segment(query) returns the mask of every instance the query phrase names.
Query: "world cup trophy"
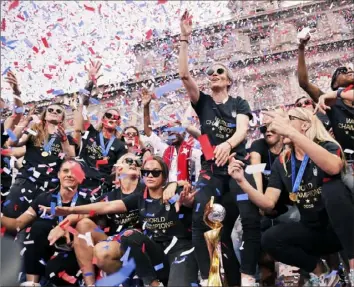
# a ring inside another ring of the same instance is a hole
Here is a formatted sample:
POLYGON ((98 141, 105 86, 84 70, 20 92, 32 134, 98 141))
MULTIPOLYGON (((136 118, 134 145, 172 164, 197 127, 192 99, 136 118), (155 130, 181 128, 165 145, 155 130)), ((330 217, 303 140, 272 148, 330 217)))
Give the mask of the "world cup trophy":
POLYGON ((210 268, 208 280, 208 286, 221 286, 226 285, 224 281, 221 276, 220 272, 222 264, 221 248, 220 241, 220 232, 223 226, 221 222, 224 220, 226 212, 224 207, 220 204, 214 203, 214 197, 212 197, 205 207, 203 221, 212 229, 204 233, 205 240, 206 240, 210 258, 210 268))

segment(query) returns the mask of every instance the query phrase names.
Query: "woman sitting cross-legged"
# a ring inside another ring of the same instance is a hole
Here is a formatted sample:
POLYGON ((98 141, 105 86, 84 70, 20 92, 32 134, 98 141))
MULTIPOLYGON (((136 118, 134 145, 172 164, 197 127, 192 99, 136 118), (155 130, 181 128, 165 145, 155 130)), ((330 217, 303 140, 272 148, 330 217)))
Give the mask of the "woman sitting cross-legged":
POLYGON ((296 108, 289 111, 288 119, 275 114, 267 114, 273 118, 268 129, 284 137, 284 144, 289 144, 291 148, 283 151, 273 165, 267 189, 265 194, 260 193, 248 183, 244 176, 243 162, 231 159, 228 172, 238 183, 241 188, 256 205, 265 210, 272 210, 277 202, 282 192, 287 193, 289 197, 298 206, 301 217, 300 222, 295 222, 278 225, 267 230, 262 237, 262 246, 274 259, 289 265, 298 267, 310 273, 311 277, 308 282, 308 286, 327 286, 326 278, 327 268, 320 258, 324 255, 336 252, 342 249, 349 256, 350 278, 353 287, 354 281, 354 206, 350 191, 341 180, 341 172, 345 165, 345 159, 340 146, 330 135, 316 116, 306 109, 296 108))
MULTIPOLYGON (((185 190, 178 189, 177 194, 166 203, 163 202, 164 194, 164 187, 168 178, 168 169, 161 157, 153 156, 144 162, 141 171, 146 187, 143 193, 134 193, 120 200, 95 203, 78 208, 74 207, 61 207, 56 209, 56 215, 75 214, 87 214, 91 213, 100 214, 125 213, 135 210, 139 211, 139 220, 143 230, 126 230, 120 238, 121 242, 115 241, 116 249, 121 254, 120 247, 129 254, 129 258, 134 258, 136 266, 136 273, 143 281, 145 285, 158 286, 161 282, 170 286, 189 286, 193 283, 197 284, 197 265, 194 255, 191 239, 191 221, 192 211, 189 207, 193 201, 194 193, 189 193, 185 190)), ((102 249, 111 250, 105 246, 109 245, 105 242, 95 249, 95 254, 99 254, 102 249)))

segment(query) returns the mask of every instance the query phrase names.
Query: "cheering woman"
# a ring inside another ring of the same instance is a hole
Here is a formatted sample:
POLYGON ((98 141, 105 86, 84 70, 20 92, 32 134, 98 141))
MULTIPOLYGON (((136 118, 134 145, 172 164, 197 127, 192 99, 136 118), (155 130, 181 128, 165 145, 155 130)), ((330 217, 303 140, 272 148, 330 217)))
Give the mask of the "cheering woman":
MULTIPOLYGON (((143 193, 134 193, 122 199, 105 202, 94 203, 82 207, 56 208, 56 215, 77 214, 87 214, 91 213, 100 214, 124 213, 139 210, 139 220, 144 232, 135 229, 125 231, 121 238, 121 244, 124 251, 135 260, 137 274, 144 284, 150 286, 158 286, 162 282, 171 286, 191 286, 192 283, 197 284, 197 275, 198 271, 191 242, 191 209, 187 207, 192 204, 194 193, 188 193, 184 191, 174 197, 167 203, 163 204, 163 189, 168 178, 168 169, 162 158, 154 156, 144 162, 141 171, 146 187, 143 193)), ((96 248, 97 253, 104 252, 105 242, 96 248)), ((117 252, 120 244, 116 241, 115 243, 117 252)))
MULTIPOLYGON (((245 143, 251 111, 247 101, 239 97, 232 97, 228 95, 232 84, 232 74, 225 65, 216 63, 207 69, 207 76, 210 83, 211 95, 206 94, 199 89, 197 84, 190 74, 188 67, 188 45, 192 31, 191 16, 186 10, 181 20, 181 29, 179 63, 179 73, 182 81, 200 121, 202 136, 206 135, 211 145, 215 147, 213 154, 206 156, 206 149, 201 142, 204 155, 202 159, 202 168, 205 172, 199 176, 197 186, 200 191, 196 196, 193 209, 193 242, 202 279, 202 285, 206 284, 209 273, 210 261, 207 247, 203 233, 209 229, 203 222, 203 212, 206 204, 213 195, 216 202, 220 203, 227 209, 221 236, 224 269, 228 285, 232 286, 240 285, 240 275, 235 270, 239 264, 235 255, 231 238, 233 227, 238 215, 241 215, 243 228, 243 241, 241 253, 242 286, 250 286, 255 284, 255 273, 260 251, 260 242, 261 238, 260 227, 260 215, 257 207, 247 199, 234 180, 230 180, 227 170, 227 162, 231 153, 238 159, 246 163, 246 153, 245 143)), ((248 179, 255 186, 253 177, 247 175, 248 179)))
POLYGON ((344 249, 349 259, 351 285, 354 281, 354 212, 353 201, 350 191, 341 180, 341 172, 345 165, 345 158, 339 145, 329 134, 316 116, 306 109, 296 108, 289 111, 289 119, 277 115, 269 114, 273 119, 268 129, 285 137, 284 142, 292 147, 284 151, 273 164, 268 186, 265 194, 259 193, 244 177, 243 162, 233 159, 229 166, 229 173, 237 182, 242 189, 256 205, 265 210, 272 210, 280 197, 281 193, 287 193, 290 199, 297 204, 301 217, 300 222, 294 222, 276 226, 266 231, 262 238, 263 247, 276 260, 292 266, 296 266, 310 273, 311 277, 309 283, 313 286, 326 286, 326 274, 327 270, 319 257, 344 249))
POLYGON ((7 198, 8 204, 4 204, 3 213, 7 216, 14 218, 18 217, 29 207, 32 200, 36 198, 38 194, 44 191, 57 186, 58 182, 57 176, 59 169, 64 157, 75 157, 75 147, 73 139, 65 134, 63 125, 65 121, 65 111, 61 105, 52 104, 48 106, 39 119, 35 116, 26 117, 22 122, 14 131, 16 139, 10 140, 9 146, 26 146, 26 152, 23 161, 23 165, 18 174, 15 181, 12 185, 9 194, 7 198), (30 128, 28 127, 31 121, 33 124, 30 128))
MULTIPOLYGON (((106 110, 97 129, 88 121, 86 113, 87 108, 89 104, 89 96, 85 96, 81 104, 80 102, 78 109, 74 111, 75 127, 75 138, 80 148, 78 156, 83 160, 86 178, 81 187, 90 189, 94 193, 94 197, 102 192, 102 184, 106 183, 109 187, 112 183, 111 172, 114 165, 121 156, 127 152, 126 148, 123 142, 116 137, 117 133, 117 128, 120 124, 120 115, 118 110, 114 109, 110 109, 106 110)), ((90 63, 89 76, 88 93, 93 86, 93 82, 99 78, 97 75, 102 64, 98 62, 96 63, 90 63)))

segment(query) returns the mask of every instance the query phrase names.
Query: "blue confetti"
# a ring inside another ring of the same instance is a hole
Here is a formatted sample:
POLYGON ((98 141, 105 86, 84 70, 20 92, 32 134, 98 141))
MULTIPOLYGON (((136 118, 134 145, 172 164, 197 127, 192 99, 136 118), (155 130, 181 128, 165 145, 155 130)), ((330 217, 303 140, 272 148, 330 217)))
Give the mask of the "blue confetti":
POLYGON ((10 204, 11 200, 6 200, 3 204, 3 206, 8 206, 6 205, 10 204))
POLYGON ((181 133, 185 132, 186 128, 185 128, 181 126, 177 126, 175 127, 171 127, 164 130, 164 131, 169 132, 181 133))
POLYGON ((98 120, 98 117, 96 115, 92 115, 91 118, 91 120, 96 121, 98 120))
POLYGON ((12 130, 10 129, 6 129, 6 132, 11 140, 14 142, 16 142, 18 140, 16 136, 12 130))
POLYGON ((172 198, 167 201, 171 204, 173 204, 179 200, 180 196, 179 194, 175 194, 172 198))
POLYGON ((66 93, 62 90, 55 90, 51 93, 54 95, 61 95, 66 93))
POLYGON ((120 261, 124 263, 127 262, 129 257, 131 248, 129 246, 126 251, 122 257, 121 257, 120 261))
POLYGON ((50 208, 51 206, 51 214, 54 215, 55 215, 55 211, 56 203, 55 202, 51 202, 50 206, 51 204, 50 208))
POLYGON ((83 274, 85 277, 94 276, 94 273, 92 272, 88 272, 83 274))
POLYGON ((184 218, 184 214, 179 214, 179 219, 183 219, 184 218))
POLYGON ((7 67, 2 74, 2 76, 6 74, 10 71, 10 67, 7 67))
POLYGON ((96 286, 118 286, 126 280, 131 274, 134 270, 136 265, 133 259, 130 259, 119 271, 101 279, 96 282, 96 286))
POLYGON ((101 102, 97 100, 98 99, 90 98, 90 103, 93 104, 98 104, 101 102))
POLYGON ((217 188, 216 187, 217 196, 221 196, 221 193, 219 189, 217 188))
POLYGON ((23 13, 26 19, 30 18, 29 17, 27 12, 25 10, 23 13))
POLYGON ((244 201, 248 200, 248 194, 241 194, 237 195, 237 201, 244 201))
POLYGON ((94 230, 95 232, 104 233, 104 231, 98 227, 97 226, 94 230))
POLYGON ((169 92, 175 91, 176 90, 182 88, 183 84, 181 80, 178 79, 159 87, 155 90, 155 95, 159 98, 163 95, 169 92))
POLYGON ((16 107, 15 109, 15 113, 18 114, 23 114, 24 112, 24 107, 16 107))
POLYGON ((28 39, 24 39, 24 41, 29 48, 32 48, 33 46, 33 45, 28 39))
POLYGON ((265 175, 270 175, 271 174, 271 170, 264 170, 263 173, 265 175))
POLYGON ((155 271, 161 270, 164 266, 163 263, 161 263, 155 266, 154 267, 155 271))
POLYGON ((196 212, 198 212, 200 207, 200 203, 198 203, 196 207, 196 212))
POLYGON ((90 93, 88 90, 84 89, 79 89, 79 93, 82 94, 89 95, 90 93))
POLYGON ((148 213, 144 214, 148 217, 154 217, 154 214, 148 213))

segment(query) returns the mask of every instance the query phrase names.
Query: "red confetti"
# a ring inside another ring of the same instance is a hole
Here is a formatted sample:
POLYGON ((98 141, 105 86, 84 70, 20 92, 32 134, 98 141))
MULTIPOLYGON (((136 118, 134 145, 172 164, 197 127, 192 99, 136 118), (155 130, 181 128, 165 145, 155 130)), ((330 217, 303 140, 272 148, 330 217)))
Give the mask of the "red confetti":
POLYGON ((153 33, 151 29, 147 31, 146 34, 146 39, 149 40, 151 39, 153 33))
POLYGON ((87 6, 84 4, 85 9, 89 11, 93 11, 94 13, 95 9, 95 8, 87 6))
POLYGON ((66 65, 73 63, 75 63, 75 61, 69 60, 65 60, 64 63, 66 65))
POLYGON ((142 248, 142 253, 145 253, 145 243, 143 243, 142 248))
POLYGON ((9 7, 8 10, 9 11, 13 9, 14 9, 19 6, 19 0, 16 0, 12 2, 9 7))
POLYGON ((21 15, 20 14, 16 16, 18 17, 18 18, 24 21, 26 19, 21 15))
POLYGON ((11 150, 12 149, 1 149, 1 155, 5 156, 9 154, 10 154, 11 150))
POLYGON ((44 74, 45 77, 49 79, 52 79, 53 75, 49 74, 44 74))
POLYGON ((1 237, 3 237, 6 230, 6 227, 2 226, 1 229, 1 237))
POLYGON ((47 94, 49 94, 53 92, 55 90, 53 89, 49 90, 47 90, 47 94))
POLYGON ((167 0, 158 0, 158 3, 156 4, 163 4, 167 3, 167 0))
POLYGON ((346 92, 353 89, 354 87, 354 85, 350 85, 343 91, 346 92))
POLYGON ((33 46, 32 48, 34 52, 38 53, 39 51, 37 47, 33 46))
POLYGON ((72 168, 71 169, 72 174, 73 174, 79 183, 80 184, 84 181, 85 177, 85 174, 81 167, 78 163, 74 163, 72 168))
POLYGON ((206 174, 203 174, 202 177, 208 180, 210 180, 210 176, 206 174))
POLYGON ((75 284, 75 283, 77 280, 78 279, 73 276, 68 275, 65 271, 61 271, 63 272, 58 273, 58 277, 70 283, 71 284, 75 284))
POLYGON ((98 186, 98 187, 93 190, 92 189, 91 195, 95 194, 97 192, 101 189, 101 186, 98 186))
POLYGON ((92 48, 93 47, 89 47, 88 49, 91 53, 93 56, 95 53, 92 48))
POLYGON ((41 39, 43 43, 46 48, 49 48, 48 42, 47 42, 46 38, 42 37, 41 39))
POLYGON ((212 145, 211 145, 208 137, 205 133, 204 135, 201 135, 198 139, 200 143, 202 150, 203 153, 206 160, 210 160, 214 158, 214 149, 212 145))
POLYGON ((1 30, 4 31, 5 31, 6 27, 6 22, 5 18, 3 18, 1 24, 1 30))
POLYGON ((106 159, 102 159, 104 160, 97 160, 96 163, 96 167, 97 169, 99 165, 104 165, 108 164, 108 160, 106 159))
POLYGON ((105 229, 104 227, 104 232, 107 233, 109 232, 110 228, 111 227, 106 227, 105 229))
POLYGON ((78 235, 78 232, 73 227, 69 225, 70 226, 66 226, 65 229, 70 233, 74 235, 78 235))
POLYGON ((92 209, 89 213, 89 217, 91 217, 95 216, 95 211, 93 210, 92 209))

